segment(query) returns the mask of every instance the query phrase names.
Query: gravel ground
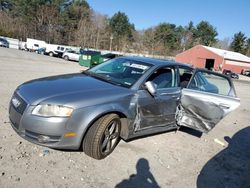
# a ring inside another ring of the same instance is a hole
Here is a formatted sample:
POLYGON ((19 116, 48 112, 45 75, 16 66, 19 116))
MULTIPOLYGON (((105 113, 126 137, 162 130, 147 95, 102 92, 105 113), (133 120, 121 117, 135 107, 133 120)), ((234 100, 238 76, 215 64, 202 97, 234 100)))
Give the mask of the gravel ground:
POLYGON ((64 60, 17 50, 0 48, 0 94, 1 98, 0 103, 0 187, 76 187, 100 187, 104 188, 108 187, 171 187, 176 188, 191 187, 230 187, 250 187, 250 96, 249 94, 250 84, 241 82, 235 82, 235 84, 238 95, 241 99, 241 106, 235 111, 224 119, 208 134, 204 135, 200 138, 182 131, 165 133, 132 141, 127 143, 121 141, 115 150, 110 156, 103 160, 99 161, 90 158, 81 152, 67 152, 59 151, 35 145, 24 140, 17 135, 11 127, 8 118, 8 103, 13 92, 18 85, 28 80, 47 76, 67 73, 78 72, 82 69, 77 63, 64 61, 64 60), (214 139, 217 139, 224 144, 215 143, 214 139))

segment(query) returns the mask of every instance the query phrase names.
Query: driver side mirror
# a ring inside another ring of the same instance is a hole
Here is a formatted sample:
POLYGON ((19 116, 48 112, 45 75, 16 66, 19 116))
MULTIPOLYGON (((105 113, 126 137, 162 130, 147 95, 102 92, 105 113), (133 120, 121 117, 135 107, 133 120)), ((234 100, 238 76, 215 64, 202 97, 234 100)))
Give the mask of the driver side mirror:
POLYGON ((153 96, 157 95, 156 94, 156 88, 153 82, 149 81, 148 80, 145 84, 145 87, 149 93, 153 96))

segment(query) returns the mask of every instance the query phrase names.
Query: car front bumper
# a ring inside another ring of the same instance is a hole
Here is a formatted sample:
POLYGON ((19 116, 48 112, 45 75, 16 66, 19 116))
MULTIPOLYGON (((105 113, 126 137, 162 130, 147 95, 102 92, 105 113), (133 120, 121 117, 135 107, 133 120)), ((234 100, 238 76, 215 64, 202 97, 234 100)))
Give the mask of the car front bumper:
POLYGON ((27 103, 27 106, 22 112, 13 106, 12 101, 9 106, 9 117, 12 127, 16 132, 20 136, 26 140, 36 144, 52 148, 59 149, 64 149, 75 150, 80 148, 82 136, 78 133, 78 129, 76 127, 70 130, 67 128, 71 126, 69 124, 71 119, 67 118, 51 117, 49 118, 36 116, 31 114, 32 110, 33 110, 34 106, 29 106, 27 103), (74 133, 73 136, 64 136, 68 133, 74 133))

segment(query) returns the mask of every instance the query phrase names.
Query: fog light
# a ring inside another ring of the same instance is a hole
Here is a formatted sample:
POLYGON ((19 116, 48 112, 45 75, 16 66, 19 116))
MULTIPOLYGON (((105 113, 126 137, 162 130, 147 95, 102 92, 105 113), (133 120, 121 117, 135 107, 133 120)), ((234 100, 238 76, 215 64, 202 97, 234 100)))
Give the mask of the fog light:
POLYGON ((44 142, 48 142, 50 139, 50 137, 42 135, 39 135, 38 138, 37 138, 39 142, 43 143, 44 142))

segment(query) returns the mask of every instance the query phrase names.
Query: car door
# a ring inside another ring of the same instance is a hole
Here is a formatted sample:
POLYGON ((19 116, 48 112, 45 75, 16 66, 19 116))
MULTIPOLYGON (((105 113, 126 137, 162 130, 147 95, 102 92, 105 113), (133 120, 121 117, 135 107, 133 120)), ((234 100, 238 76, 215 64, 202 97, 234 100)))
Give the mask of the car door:
POLYGON ((79 61, 79 53, 75 52, 74 53, 74 61, 79 61))
POLYGON ((74 61, 76 60, 76 52, 75 51, 71 51, 70 54, 70 59, 74 61))
POLYGON ((206 133, 210 131, 216 124, 228 114, 237 108, 240 104, 240 100, 241 99, 237 98, 233 84, 230 78, 224 75, 209 71, 201 69, 196 69, 187 87, 182 89, 180 104, 177 108, 176 115, 176 120, 178 125, 182 126, 186 126, 197 130, 206 133))
POLYGON ((155 96, 150 95, 150 93, 146 90, 138 90, 138 98, 137 119, 137 123, 139 120, 139 126, 138 123, 136 129, 143 129, 169 125, 175 125, 175 116, 176 108, 179 102, 181 89, 177 86, 177 79, 176 68, 172 67, 165 67, 157 70, 144 82, 150 81, 154 83, 157 91, 155 96))

